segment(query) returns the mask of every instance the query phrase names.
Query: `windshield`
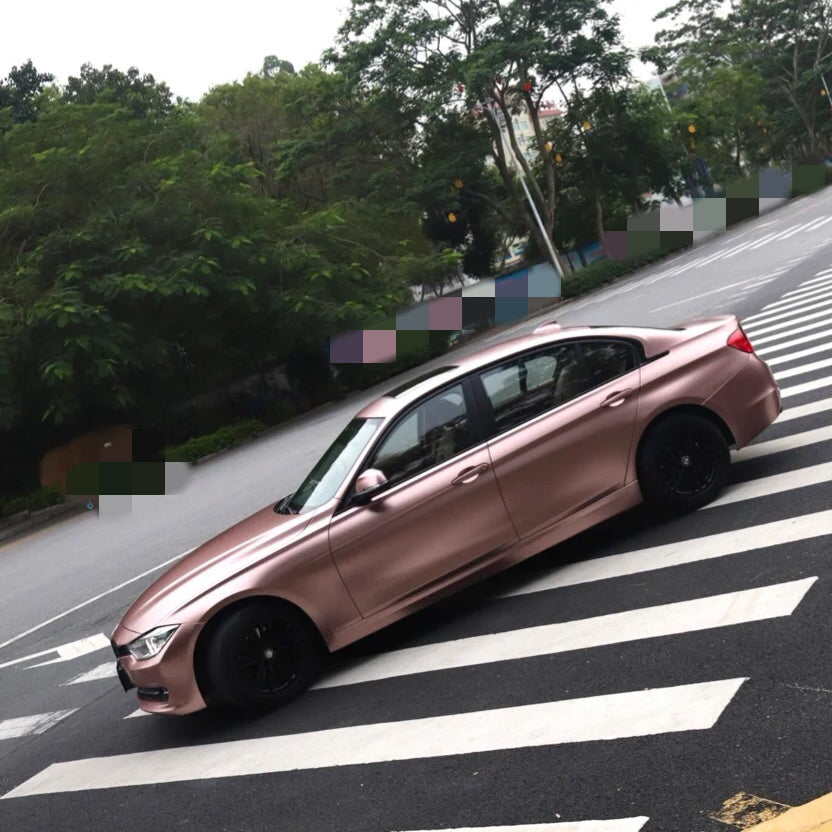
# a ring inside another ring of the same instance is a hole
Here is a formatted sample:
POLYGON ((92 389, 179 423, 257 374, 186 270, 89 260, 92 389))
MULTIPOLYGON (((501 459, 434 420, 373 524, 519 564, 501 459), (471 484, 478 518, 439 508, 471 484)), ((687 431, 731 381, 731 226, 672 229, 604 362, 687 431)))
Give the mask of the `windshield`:
POLYGON ((286 511, 297 513, 319 507, 332 499, 382 423, 381 417, 367 419, 353 419, 317 463, 298 489, 282 507, 286 511))

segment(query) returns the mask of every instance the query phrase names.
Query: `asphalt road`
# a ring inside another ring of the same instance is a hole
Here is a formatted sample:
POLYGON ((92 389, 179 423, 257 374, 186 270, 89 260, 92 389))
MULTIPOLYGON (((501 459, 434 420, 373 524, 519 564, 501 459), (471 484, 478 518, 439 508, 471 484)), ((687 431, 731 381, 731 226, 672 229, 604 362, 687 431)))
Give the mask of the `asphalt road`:
MULTIPOLYGON (((133 499, 132 511, 119 517, 83 515, 0 548, 0 830, 143 830, 147 828, 377 832, 505 826, 559 832, 698 832, 730 828, 707 817, 736 792, 750 792, 791 806, 832 791, 830 624, 832 496, 832 273, 832 193, 828 191, 790 204, 607 289, 557 309, 560 322, 667 325, 699 315, 730 311, 738 314, 784 388, 785 413, 732 467, 733 484, 719 503, 688 516, 657 524, 638 509, 343 652, 332 667, 361 675, 363 657, 423 646, 483 635, 487 662, 320 687, 276 714, 246 723, 202 713, 183 719, 131 718, 137 704, 108 673, 111 655, 102 642, 129 603, 166 562, 291 490, 356 409, 379 392, 369 390, 193 470, 177 495, 133 499), (291 772, 281 767, 312 731, 322 731, 319 754, 291 772), (542 625, 561 625, 554 648, 525 657, 542 625), (55 769, 52 794, 32 795, 28 783, 50 765, 82 761, 55 769), (102 772, 127 772, 137 785, 97 789, 102 772), (409 727, 432 742, 395 762, 383 761, 407 749, 409 727), (373 727, 382 723, 382 756, 361 758, 373 727), (212 778, 204 760, 217 752, 226 776, 212 778), (596 618, 594 642, 576 621, 596 618)), ((480 340, 510 337, 534 327, 534 320, 480 340)))

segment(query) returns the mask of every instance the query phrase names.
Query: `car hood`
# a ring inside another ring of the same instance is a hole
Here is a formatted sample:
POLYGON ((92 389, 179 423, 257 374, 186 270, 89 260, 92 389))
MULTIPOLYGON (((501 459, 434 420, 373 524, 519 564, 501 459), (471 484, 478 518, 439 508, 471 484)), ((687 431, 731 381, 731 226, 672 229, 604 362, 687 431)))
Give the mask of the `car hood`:
POLYGON ((140 595, 123 616, 119 626, 140 635, 161 624, 187 622, 173 620, 181 610, 218 585, 245 571, 265 557, 273 555, 276 549, 289 544, 301 534, 310 521, 310 515, 285 515, 276 513, 271 504, 194 549, 158 578, 140 595))

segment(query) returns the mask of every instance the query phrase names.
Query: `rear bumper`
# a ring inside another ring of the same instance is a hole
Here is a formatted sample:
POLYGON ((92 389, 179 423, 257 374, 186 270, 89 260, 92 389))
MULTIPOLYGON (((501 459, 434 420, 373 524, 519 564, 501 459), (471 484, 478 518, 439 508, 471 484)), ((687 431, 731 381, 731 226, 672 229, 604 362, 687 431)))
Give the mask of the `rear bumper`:
POLYGON ((737 449, 744 447, 774 422, 782 411, 782 402, 779 388, 767 364, 755 355, 749 355, 745 366, 739 371, 703 404, 718 414, 732 430, 737 449))
POLYGON ((158 655, 149 660, 139 660, 118 650, 137 637, 137 633, 120 626, 113 632, 112 641, 116 652, 117 668, 120 668, 119 677, 126 691, 135 688, 140 708, 151 713, 182 715, 205 708, 206 704, 199 690, 194 671, 194 650, 200 626, 191 624, 182 624, 158 655))

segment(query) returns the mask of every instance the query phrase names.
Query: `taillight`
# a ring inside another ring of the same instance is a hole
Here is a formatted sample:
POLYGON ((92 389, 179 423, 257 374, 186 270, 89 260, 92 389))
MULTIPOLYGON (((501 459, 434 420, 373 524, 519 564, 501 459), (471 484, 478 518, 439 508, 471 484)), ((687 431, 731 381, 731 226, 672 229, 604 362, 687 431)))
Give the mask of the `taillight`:
POLYGON ((740 326, 729 338, 727 342, 728 346, 747 353, 753 353, 754 349, 750 341, 740 326))

